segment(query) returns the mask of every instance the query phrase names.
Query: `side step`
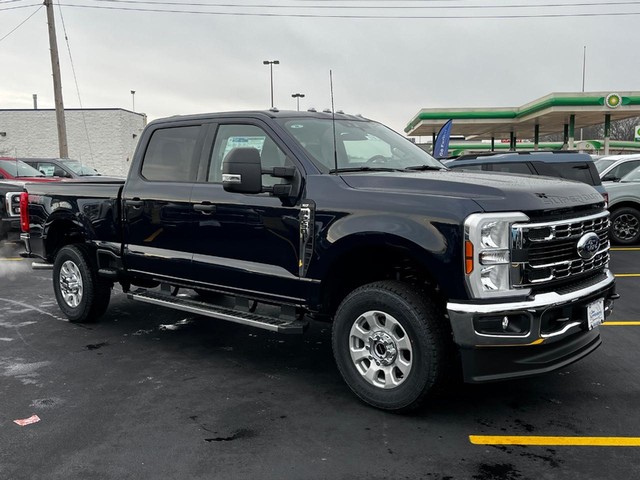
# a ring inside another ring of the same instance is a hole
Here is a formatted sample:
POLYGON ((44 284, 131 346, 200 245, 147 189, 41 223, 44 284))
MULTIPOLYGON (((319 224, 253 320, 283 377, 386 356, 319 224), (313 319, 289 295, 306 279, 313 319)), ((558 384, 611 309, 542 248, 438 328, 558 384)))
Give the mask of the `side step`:
POLYGON ((307 322, 294 319, 282 319, 259 314, 234 310, 190 299, 172 296, 142 289, 127 293, 128 298, 134 300, 157 305, 219 319, 264 329, 280 333, 295 334, 303 333, 304 329, 308 326, 307 322))

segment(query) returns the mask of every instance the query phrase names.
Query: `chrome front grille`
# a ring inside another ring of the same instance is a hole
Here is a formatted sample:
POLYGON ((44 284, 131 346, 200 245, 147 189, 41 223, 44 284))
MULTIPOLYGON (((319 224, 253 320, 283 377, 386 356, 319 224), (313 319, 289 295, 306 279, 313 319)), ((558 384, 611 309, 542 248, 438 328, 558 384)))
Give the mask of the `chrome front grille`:
POLYGON ((609 213, 605 211, 598 214, 580 218, 553 222, 525 224, 514 224, 512 231, 512 248, 513 254, 512 275, 512 284, 516 287, 530 287, 555 281, 564 280, 590 272, 594 272, 605 267, 609 261, 609 250, 610 246, 608 237, 609 223, 609 213), (598 235, 599 246, 595 255, 591 258, 582 258, 578 252, 578 242, 585 235, 592 232, 598 235))

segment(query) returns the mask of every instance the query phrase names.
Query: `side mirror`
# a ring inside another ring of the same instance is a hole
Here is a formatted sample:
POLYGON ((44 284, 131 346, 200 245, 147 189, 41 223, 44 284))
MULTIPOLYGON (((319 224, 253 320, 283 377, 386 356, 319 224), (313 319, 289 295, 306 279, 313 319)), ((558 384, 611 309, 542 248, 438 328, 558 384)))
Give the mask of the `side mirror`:
POLYGON ((228 153, 223 162, 223 168, 222 181, 224 190, 230 192, 250 194, 257 194, 263 192, 262 183, 262 173, 260 153, 256 148, 234 148, 228 153))
POLYGON ((602 179, 602 181, 616 181, 616 176, 613 174, 606 174, 602 179))

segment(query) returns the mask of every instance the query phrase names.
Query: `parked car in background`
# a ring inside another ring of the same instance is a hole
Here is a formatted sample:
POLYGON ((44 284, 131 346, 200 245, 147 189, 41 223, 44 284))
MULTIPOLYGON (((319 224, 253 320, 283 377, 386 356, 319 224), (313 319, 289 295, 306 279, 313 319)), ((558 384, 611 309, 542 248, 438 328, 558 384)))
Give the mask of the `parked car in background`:
POLYGON ((540 175, 578 181, 591 185, 608 201, 607 192, 603 186, 598 172, 590 155, 573 151, 528 151, 526 152, 491 153, 468 154, 444 161, 446 166, 453 169, 460 168, 467 170, 475 170, 532 175, 540 175))
POLYGON ((12 180, 16 179, 25 181, 42 182, 58 181, 62 179, 61 177, 47 177, 34 168, 22 161, 15 158, 7 157, 0 157, 0 179, 7 179, 12 180))
POLYGON ((609 195, 610 225, 610 237, 613 242, 624 245, 637 244, 640 240, 640 166, 633 171, 629 173, 617 182, 607 182, 607 188, 609 195))
MULTIPOLYGON (((31 166, 47 177, 78 178, 88 179, 87 177, 103 176, 93 168, 84 164, 77 160, 73 159, 49 158, 21 158, 19 159, 31 166)), ((116 177, 107 177, 111 179, 116 177)))
POLYGON ((637 168, 640 167, 640 154, 633 155, 615 155, 602 157, 594 161, 600 177, 603 182, 618 181, 637 168))

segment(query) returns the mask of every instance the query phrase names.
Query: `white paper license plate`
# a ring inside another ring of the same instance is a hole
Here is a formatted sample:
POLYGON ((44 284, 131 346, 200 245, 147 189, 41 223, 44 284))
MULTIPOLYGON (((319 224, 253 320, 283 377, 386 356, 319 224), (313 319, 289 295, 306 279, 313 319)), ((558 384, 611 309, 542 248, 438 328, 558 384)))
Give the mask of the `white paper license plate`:
POLYGON ((587 305, 587 317, 588 329, 590 330, 599 325, 603 323, 604 319, 604 303, 603 299, 599 299, 587 305))

